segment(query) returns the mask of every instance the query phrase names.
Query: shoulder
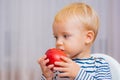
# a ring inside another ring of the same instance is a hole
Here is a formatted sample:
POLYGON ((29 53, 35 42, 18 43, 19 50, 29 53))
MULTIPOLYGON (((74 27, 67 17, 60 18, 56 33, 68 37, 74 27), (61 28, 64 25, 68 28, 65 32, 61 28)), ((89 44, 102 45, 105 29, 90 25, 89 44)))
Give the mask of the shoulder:
POLYGON ((108 63, 104 58, 100 57, 93 57, 95 61, 96 64, 108 64, 108 63))
POLYGON ((95 63, 96 69, 100 69, 104 71, 105 70, 106 72, 106 70, 109 71, 110 71, 110 66, 108 62, 103 58, 99 57, 100 58, 93 58, 95 59, 95 63))
POLYGON ((99 67, 97 66, 102 67, 109 66, 108 62, 103 58, 101 57, 90 57, 92 58, 84 59, 76 59, 72 60, 74 61, 80 65, 83 66, 93 66, 96 67, 94 66, 99 67))

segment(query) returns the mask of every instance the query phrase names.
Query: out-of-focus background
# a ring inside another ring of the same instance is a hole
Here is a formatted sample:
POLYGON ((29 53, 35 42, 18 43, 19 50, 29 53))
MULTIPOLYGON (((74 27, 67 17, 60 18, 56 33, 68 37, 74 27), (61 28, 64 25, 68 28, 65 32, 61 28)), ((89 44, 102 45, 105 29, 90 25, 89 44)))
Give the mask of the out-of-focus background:
POLYGON ((120 62, 120 6, 120 1, 118 0, 0 0, 0 80, 40 80, 40 76, 41 72, 39 65, 37 63, 37 59, 44 54, 47 49, 53 47, 54 47, 54 39, 52 33, 52 24, 54 17, 57 12, 58 11, 66 5, 72 2, 84 2, 88 4, 94 8, 98 14, 100 18, 100 30, 97 38, 92 48, 92 52, 101 52, 110 55, 114 58, 120 62))

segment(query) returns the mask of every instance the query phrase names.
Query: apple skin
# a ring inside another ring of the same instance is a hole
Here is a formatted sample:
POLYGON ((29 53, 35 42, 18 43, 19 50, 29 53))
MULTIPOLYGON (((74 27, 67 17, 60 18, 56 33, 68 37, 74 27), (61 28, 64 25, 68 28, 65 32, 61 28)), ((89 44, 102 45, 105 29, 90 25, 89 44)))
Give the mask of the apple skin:
POLYGON ((66 55, 62 50, 54 48, 50 48, 52 49, 48 49, 45 54, 46 54, 47 58, 48 60, 49 58, 49 63, 48 61, 47 66, 52 64, 56 67, 60 67, 58 66, 57 66, 54 64, 57 60, 59 62, 64 61, 59 57, 64 56, 66 57, 66 55))

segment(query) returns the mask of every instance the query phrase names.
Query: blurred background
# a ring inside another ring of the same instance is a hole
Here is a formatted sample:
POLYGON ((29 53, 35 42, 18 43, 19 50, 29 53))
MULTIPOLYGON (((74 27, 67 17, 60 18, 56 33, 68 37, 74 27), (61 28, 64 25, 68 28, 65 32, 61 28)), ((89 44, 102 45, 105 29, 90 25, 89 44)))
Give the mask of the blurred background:
POLYGON ((48 48, 54 47, 54 39, 52 33, 52 24, 54 17, 57 12, 58 11, 66 5, 71 3, 74 2, 84 2, 88 4, 94 8, 98 14, 100 18, 100 28, 99 33, 95 42, 92 48, 92 52, 94 53, 99 52, 110 55, 118 61, 120 62, 120 34, 120 10, 119 5, 120 1, 118 0, 0 0, 0 80, 40 80, 40 76, 41 72, 39 65, 37 63, 38 58, 43 55, 48 48))

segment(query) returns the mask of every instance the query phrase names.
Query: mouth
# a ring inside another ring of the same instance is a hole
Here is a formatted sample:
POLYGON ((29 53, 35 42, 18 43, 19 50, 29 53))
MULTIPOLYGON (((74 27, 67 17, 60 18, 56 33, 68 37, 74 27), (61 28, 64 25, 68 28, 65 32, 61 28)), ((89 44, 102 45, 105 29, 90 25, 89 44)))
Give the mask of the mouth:
POLYGON ((69 56, 69 54, 64 50, 60 50, 63 51, 67 56, 68 58, 69 56))
POLYGON ((62 49, 58 49, 64 52, 66 50, 62 49))
POLYGON ((66 54, 67 56, 68 58, 69 56, 68 52, 64 49, 58 49, 60 50, 66 54))
POLYGON ((65 52, 64 51, 66 50, 61 49, 61 51, 65 52))

